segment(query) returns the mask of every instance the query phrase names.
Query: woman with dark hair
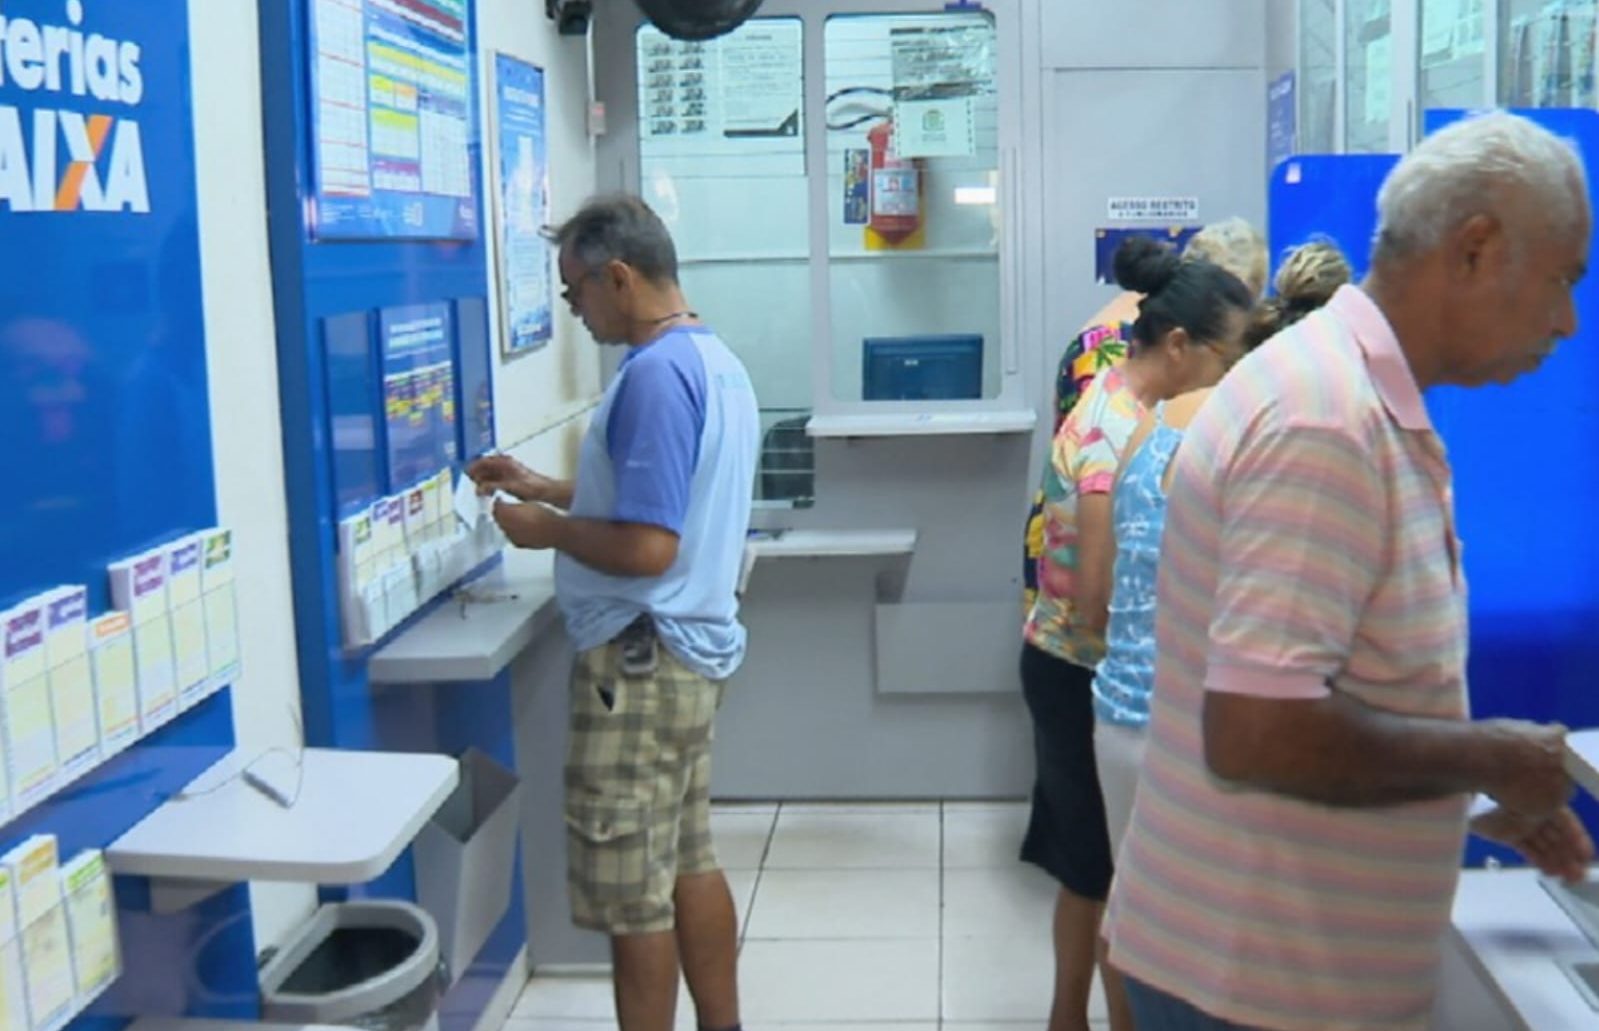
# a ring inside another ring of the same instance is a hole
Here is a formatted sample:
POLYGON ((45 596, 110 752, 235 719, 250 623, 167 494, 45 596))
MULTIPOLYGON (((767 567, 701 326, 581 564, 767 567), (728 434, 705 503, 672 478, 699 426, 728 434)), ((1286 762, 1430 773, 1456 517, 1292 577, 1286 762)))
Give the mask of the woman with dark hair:
MULTIPOLYGON (((1055 377, 1052 436, 1094 378, 1125 360, 1142 294, 1124 288, 1091 318, 1069 342, 1058 365, 1055 377)), ((1239 276, 1257 300, 1264 290, 1268 264, 1265 240, 1246 220, 1234 217, 1207 225, 1190 239, 1182 251, 1186 260, 1207 260, 1239 276)), ((1043 499, 1041 486, 1034 495, 1024 530, 1023 595, 1024 612, 1030 609, 1037 595, 1037 565, 1043 549, 1043 499)))
MULTIPOLYGON (((1033 721, 1037 776, 1021 859, 1045 870, 1061 884, 1052 926, 1057 971, 1049 1031, 1087 1029, 1087 1009, 1103 905, 1111 881, 1112 859, 1093 753, 1094 720, 1091 687, 1094 668, 1102 656, 1114 557, 1110 497, 1122 450, 1146 407, 1218 379, 1244 330, 1254 296, 1236 276, 1206 261, 1184 261, 1168 245, 1134 237, 1115 256, 1118 284, 1143 296, 1131 332, 1132 345, 1126 361, 1099 374, 1057 429, 1045 475, 1043 549, 1038 565, 1038 592, 1026 620, 1021 668, 1024 694, 1033 721)), ((1114 1027, 1130 1027, 1117 985, 1106 970, 1114 1027)))
MULTIPOLYGON (((1155 666, 1155 575, 1165 522, 1166 492, 1172 461, 1187 426, 1225 370, 1217 370, 1216 380, 1199 384, 1196 389, 1159 404, 1143 416, 1129 443, 1113 496, 1112 517, 1116 551, 1105 654, 1094 675, 1095 755, 1113 853, 1117 850, 1130 819, 1138 774, 1142 761, 1155 666)), ((1275 279, 1275 295, 1258 306, 1244 333, 1234 360, 1327 303, 1353 272, 1335 243, 1313 240, 1290 253, 1275 279)))

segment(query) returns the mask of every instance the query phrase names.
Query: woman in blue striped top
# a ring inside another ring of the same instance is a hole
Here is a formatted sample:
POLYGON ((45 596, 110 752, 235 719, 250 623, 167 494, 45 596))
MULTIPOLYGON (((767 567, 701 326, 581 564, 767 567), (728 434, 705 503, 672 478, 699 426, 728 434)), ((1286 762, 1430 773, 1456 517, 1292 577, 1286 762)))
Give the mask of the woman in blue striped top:
MULTIPOLYGON (((1166 509, 1166 495, 1171 460, 1183 438, 1185 428, 1209 394, 1213 384, 1154 406, 1131 436, 1113 497, 1112 524, 1117 546, 1104 659, 1098 665, 1092 685, 1096 717, 1095 751, 1112 852, 1118 849, 1130 817, 1143 751, 1156 656, 1155 633, 1156 574, 1166 509)), ((1286 259, 1274 283, 1276 295, 1260 305, 1244 338, 1246 352, 1320 307, 1351 277, 1351 268, 1334 243, 1315 240, 1296 249, 1286 259)))

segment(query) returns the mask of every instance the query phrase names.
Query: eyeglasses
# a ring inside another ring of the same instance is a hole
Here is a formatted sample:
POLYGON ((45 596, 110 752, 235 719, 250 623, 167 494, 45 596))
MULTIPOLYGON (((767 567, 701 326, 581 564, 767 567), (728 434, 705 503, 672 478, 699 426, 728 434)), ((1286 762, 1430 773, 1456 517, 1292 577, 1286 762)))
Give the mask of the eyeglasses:
POLYGON ((565 285, 561 295, 563 302, 571 307, 576 308, 582 293, 584 284, 590 280, 602 274, 604 268, 595 268, 587 270, 576 282, 565 285))

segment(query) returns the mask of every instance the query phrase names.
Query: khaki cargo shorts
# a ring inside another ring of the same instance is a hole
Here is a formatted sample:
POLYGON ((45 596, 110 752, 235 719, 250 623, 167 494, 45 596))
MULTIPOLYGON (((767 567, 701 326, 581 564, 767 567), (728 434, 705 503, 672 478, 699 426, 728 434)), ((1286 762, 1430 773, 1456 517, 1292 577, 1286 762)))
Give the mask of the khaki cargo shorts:
POLYGON ((574 924, 614 936, 653 933, 674 929, 673 896, 677 877, 717 870, 709 823, 709 786, 713 722, 725 685, 693 673, 658 642, 656 670, 652 675, 626 676, 620 670, 621 647, 616 642, 579 654, 572 679, 570 730, 565 774, 569 893, 574 924))

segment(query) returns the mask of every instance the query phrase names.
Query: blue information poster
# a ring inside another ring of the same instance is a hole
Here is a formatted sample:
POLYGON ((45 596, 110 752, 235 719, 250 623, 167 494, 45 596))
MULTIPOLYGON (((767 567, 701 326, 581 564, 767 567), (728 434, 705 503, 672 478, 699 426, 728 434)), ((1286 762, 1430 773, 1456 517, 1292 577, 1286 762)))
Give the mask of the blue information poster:
POLYGON ((478 230, 470 151, 474 124, 468 28, 468 0, 311 0, 313 155, 317 188, 311 226, 316 239, 476 239, 478 230))
POLYGON ((552 336, 551 249, 542 232, 548 221, 548 172, 544 77, 542 69, 499 53, 494 66, 499 179, 500 248, 499 259, 504 349, 507 355, 521 354, 541 347, 552 336))
POLYGON ((495 423, 487 301, 482 298, 464 298, 456 301, 456 326, 458 346, 457 384, 460 402, 459 419, 462 457, 468 461, 491 451, 495 446, 495 423))
POLYGON ((106 564, 167 534, 209 526, 214 508, 193 153, 187 9, 181 0, 130 3, 7 0, 0 8, 4 63, 0 80, 0 484, 0 541, 5 542, 0 608, 22 595, 63 583, 89 583, 100 600, 106 564))
POLYGON ((1289 70, 1273 82, 1268 89, 1268 170, 1273 169, 1283 161, 1293 156, 1297 150, 1297 106, 1295 73, 1289 70))
POLYGON ((1166 228, 1103 228, 1095 230, 1095 278, 1097 283, 1104 285, 1115 285, 1114 264, 1115 254, 1126 240, 1134 236, 1147 237, 1170 244, 1180 252, 1199 230, 1200 226, 1174 226, 1166 228))
POLYGON ((322 323, 324 367, 328 404, 329 436, 333 453, 335 492, 341 517, 371 503, 382 492, 381 457, 374 399, 379 395, 375 382, 378 366, 372 351, 370 320, 365 310, 326 318, 322 323))
POLYGON ((438 472, 458 459, 455 390, 453 316, 447 302, 386 308, 380 312, 384 399, 390 492, 398 491, 438 472))

